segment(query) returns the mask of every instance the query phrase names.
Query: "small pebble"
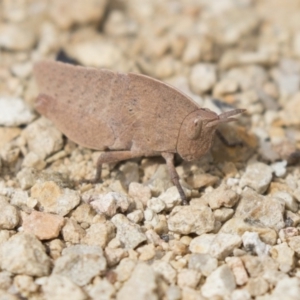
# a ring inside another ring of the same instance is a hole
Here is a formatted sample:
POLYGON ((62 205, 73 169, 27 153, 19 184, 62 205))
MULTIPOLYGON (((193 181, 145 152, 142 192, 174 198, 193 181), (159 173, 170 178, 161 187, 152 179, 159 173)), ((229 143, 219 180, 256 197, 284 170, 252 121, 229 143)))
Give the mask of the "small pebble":
POLYGON ((169 286, 166 292, 167 298, 169 300, 178 300, 182 299, 181 296, 182 296, 181 294, 181 290, 178 286, 174 285, 170 285, 172 286, 169 286))
POLYGON ((36 36, 35 31, 30 29, 29 27, 24 24, 21 26, 17 24, 11 23, 1 23, 0 30, 0 47, 6 49, 14 51, 25 51, 31 49, 34 45, 36 41, 36 36))
POLYGON ((257 277, 259 278, 250 278, 246 286, 246 288, 251 296, 254 297, 260 296, 266 294, 266 293, 269 289, 269 285, 267 281, 263 278, 257 277))
POLYGON ((180 271, 177 276, 177 282, 179 286, 180 287, 182 288, 188 286, 186 287, 196 288, 199 282, 201 277, 201 273, 196 270, 192 269, 184 269, 180 271))
POLYGON ((24 218, 23 219, 23 223, 22 225, 24 232, 31 233, 35 235, 39 240, 46 240, 56 238, 59 234, 61 229, 64 224, 64 218, 60 216, 36 211, 32 211, 32 213, 24 218))
POLYGON ((51 181, 47 181, 43 183, 37 182, 31 189, 31 197, 37 199, 40 206, 45 212, 51 213, 55 213, 63 216, 67 215, 70 211, 78 205, 80 201, 80 197, 78 192, 74 190, 66 188, 64 189, 60 188, 55 182, 51 181))
POLYGON ((58 151, 62 149, 63 145, 63 141, 62 134, 59 130, 54 127, 52 123, 48 119, 44 118, 40 118, 29 125, 22 131, 22 135, 27 142, 30 153, 34 153, 42 160, 58 151), (43 145, 43 147, 40 146, 43 145))
POLYGON ((105 249, 105 257, 107 261, 108 267, 112 267, 118 264, 121 260, 122 259, 128 256, 128 254, 126 250, 125 249, 117 248, 115 249, 107 247, 105 249))
POLYGON ((161 275, 169 284, 175 284, 177 276, 177 274, 176 270, 172 267, 170 263, 162 260, 156 260, 158 261, 154 261, 154 262, 152 265, 153 270, 157 273, 161 275))
POLYGON ((224 222, 231 218, 234 214, 234 210, 230 208, 220 208, 222 209, 217 209, 212 213, 214 213, 215 221, 224 222))
POLYGON ((233 273, 235 278, 235 281, 238 286, 242 286, 248 282, 249 278, 245 268, 242 261, 239 257, 227 257, 225 260, 227 265, 229 266, 233 273))
POLYGON ((140 252, 139 260, 143 261, 147 261, 151 259, 155 256, 155 248, 153 244, 149 244, 138 248, 137 251, 139 254, 140 252))
POLYGON ((215 209, 219 208, 223 206, 228 207, 232 207, 236 204, 239 199, 239 195, 234 191, 225 186, 221 186, 209 193, 203 196, 203 200, 207 202, 211 208, 211 209, 215 209))
POLYGON ((211 90, 214 85, 215 84, 217 79, 216 74, 216 69, 215 65, 211 64, 208 64, 201 63, 194 65, 191 70, 190 78, 189 78, 192 91, 196 93, 197 94, 202 94, 211 90))
POLYGON ((274 197, 277 197, 283 200, 287 209, 289 209, 291 211, 296 213, 298 211, 299 207, 299 206, 295 199, 292 195, 287 192, 283 191, 279 191, 273 194, 274 197))
MULTIPOLYGON (((3 97, 4 96, 0 97, 0 126, 12 126, 10 127, 24 125, 31 123, 35 117, 35 115, 32 111, 25 103, 22 99, 18 98, 13 98, 3 97)), ((1 43, 1 37, 0 39, 0 45, 1 43)), ((1 32, 1 27, 0 30, 1 32)))
POLYGON ((194 269, 200 271, 201 273, 202 274, 207 277, 208 276, 218 267, 218 260, 210 255, 208 254, 195 253, 190 256, 188 265, 189 269, 194 269))
POLYGON ((37 292, 38 288, 37 284, 34 281, 33 277, 26 275, 17 275, 14 279, 14 287, 15 285, 17 289, 20 294, 24 297, 30 297, 31 294, 35 292, 37 292))
POLYGON ((251 300, 252 298, 248 291, 244 289, 237 289, 233 291, 231 295, 231 299, 234 300, 251 300))
POLYGON ((117 230, 117 237, 120 241, 124 245, 126 249, 133 249, 137 247, 138 245, 147 240, 146 236, 145 235, 137 224, 130 222, 124 215, 118 214, 111 219, 112 223, 116 226, 117 230))
POLYGON ((159 198, 151 198, 147 203, 147 207, 151 209, 155 212, 158 213, 164 210, 166 206, 165 202, 159 198))
POLYGON ((224 259, 231 254, 234 248, 238 248, 242 244, 242 240, 239 235, 230 234, 222 233, 218 233, 212 241, 210 246, 209 253, 212 256, 218 259, 222 260, 224 259))
POLYGON ((204 284, 201 288, 202 295, 205 297, 210 298, 216 296, 224 297, 224 295, 230 295, 236 287, 235 279, 233 274, 229 267, 227 265, 223 265, 219 267, 208 276, 205 283, 204 284))
POLYGON ((37 277, 49 275, 50 271, 51 263, 50 258, 46 254, 46 250, 42 243, 37 239, 34 235, 26 233, 18 233, 9 238, 7 241, 2 244, 0 251, 0 255, 1 259, 0 261, 2 269, 17 274, 23 274, 31 276, 37 276, 37 277))
POLYGON ((65 222, 65 224, 62 229, 62 235, 64 239, 64 241, 69 242, 73 244, 78 244, 80 241, 85 235, 86 234, 84 229, 73 219, 71 218, 67 218, 65 222))
POLYGON ((117 280, 120 282, 124 282, 128 280, 132 273, 135 267, 137 262, 136 261, 129 258, 125 258, 121 260, 119 264, 116 268, 115 271, 117 274, 117 280))
POLYGON ((279 198, 268 196, 262 196, 250 189, 246 189, 241 195, 241 199, 236 209, 235 217, 240 218, 246 219, 248 224, 253 227, 257 221, 258 221, 267 228, 272 228, 278 231, 285 226, 284 221, 284 210, 285 206, 284 202, 279 198))
POLYGON ((180 205, 182 201, 180 197, 179 193, 176 187, 175 186, 171 186, 173 187, 168 188, 165 192, 160 195, 158 199, 160 199, 163 203, 161 206, 164 204, 166 209, 170 210, 171 209, 178 205, 180 205))
POLYGON ((144 215, 142 211, 140 210, 136 210, 132 212, 128 214, 127 213, 127 218, 134 223, 138 224, 139 223, 144 219, 144 215))
POLYGON ((253 252, 259 256, 261 256, 268 255, 268 254, 270 250, 270 246, 261 241, 257 232, 250 232, 246 231, 242 236, 243 245, 247 252, 248 251, 253 252))
POLYGON ((293 236, 288 238, 288 244, 291 249, 296 252, 299 257, 300 255, 300 236, 296 235, 298 236, 293 236))
POLYGON ((133 199, 137 199, 142 202, 144 206, 146 206, 148 201, 151 197, 151 191, 149 187, 136 182, 133 182, 129 184, 128 193, 133 199))
POLYGON ((99 296, 100 294, 103 299, 111 299, 115 297, 116 291, 116 290, 113 284, 109 282, 106 278, 105 278, 101 280, 97 280, 97 282, 95 282, 89 291, 89 295, 93 298, 91 299, 99 299, 99 296))
POLYGON ((0 229, 13 229, 19 224, 20 218, 19 212, 17 208, 9 204, 7 200, 2 196, 0 194, 0 212, 1 210, 0 219, 0 229))
POLYGON ((108 221, 104 223, 97 223, 93 224, 88 228, 86 230, 86 234, 81 238, 81 242, 84 244, 89 245, 100 246, 101 248, 105 248, 111 239, 112 240, 115 236, 115 227, 112 222, 108 221))
POLYGON ((286 166, 287 168, 287 161, 283 160, 285 161, 277 162, 273 163, 271 166, 276 177, 280 177, 280 178, 285 176, 287 171, 286 166))
POLYGON ((215 238, 216 235, 214 234, 203 234, 193 239, 190 244, 189 249, 192 253, 199 253, 204 254, 209 253, 210 247, 212 243, 212 242, 215 238))
POLYGON ((273 246, 270 251, 270 253, 273 259, 276 260, 279 265, 279 270, 286 273, 288 272, 294 267, 295 263, 295 252, 290 248, 286 242, 285 242, 278 245, 273 246))
POLYGON ((67 29, 76 24, 86 24, 94 22, 100 22, 105 12, 106 6, 108 2, 105 0, 88 1, 84 4, 80 2, 75 3, 69 0, 62 2, 58 0, 55 0, 50 3, 49 10, 50 16, 61 29, 67 29), (70 5, 72 5, 72 10, 69 10, 70 5))
POLYGON ((258 162, 248 165, 246 171, 243 175, 240 182, 240 186, 243 187, 248 186, 252 188, 260 194, 263 194, 267 189, 272 179, 272 168, 269 166, 265 164, 258 162))
POLYGON ((17 178, 22 189, 25 190, 29 189, 34 185, 36 176, 36 170, 32 168, 22 168, 18 174, 17 173, 17 178))
POLYGON ((272 300, 279 299, 286 299, 297 300, 298 297, 300 292, 300 279, 295 277, 293 278, 285 278, 278 282, 278 283, 274 289, 271 294, 272 300))
POLYGON ((199 235, 213 230, 215 221, 214 216, 210 208, 206 206, 198 207, 197 208, 190 206, 184 206, 182 207, 178 206, 173 209, 168 220, 169 230, 173 231, 177 233, 186 234, 195 233, 199 235))
POLYGON ((159 298, 158 297, 155 292, 157 287, 155 272, 153 270, 150 266, 144 263, 141 263, 136 265, 129 279, 122 287, 118 292, 117 297, 118 300, 128 300, 151 299, 155 300, 159 298))
POLYGON ((47 280, 45 284, 42 287, 43 290, 45 294, 46 299, 61 300, 59 299, 65 298, 63 299, 69 298, 73 300, 83 300, 88 299, 88 298, 84 291, 77 285, 71 280, 67 277, 57 274, 52 274, 47 280))
POLYGON ((99 246, 77 245, 76 245, 63 249, 62 256, 58 258, 55 262, 54 268, 52 274, 56 274, 64 276, 70 279, 71 281, 79 286, 83 286, 87 284, 97 275, 99 275, 106 270, 107 264, 102 250, 99 246), (80 272, 76 271, 80 269, 80 272))
POLYGON ((96 214, 95 210, 88 204, 86 203, 82 203, 74 209, 71 213, 72 217, 79 223, 81 223, 85 222, 91 224, 94 222, 94 217, 95 219, 96 214))
POLYGON ((122 194, 114 192, 111 192, 103 195, 97 195, 93 196, 90 200, 90 205, 100 214, 102 213, 110 217, 114 216, 119 208, 121 212, 126 212, 129 207, 130 203, 128 197, 122 194))

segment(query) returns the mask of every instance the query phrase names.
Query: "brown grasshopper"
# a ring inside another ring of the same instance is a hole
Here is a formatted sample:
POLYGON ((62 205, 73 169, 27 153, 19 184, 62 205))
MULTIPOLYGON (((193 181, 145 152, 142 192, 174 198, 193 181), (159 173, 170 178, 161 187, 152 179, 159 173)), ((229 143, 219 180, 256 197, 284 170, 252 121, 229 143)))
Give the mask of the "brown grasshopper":
POLYGON ((48 118, 69 138, 80 145, 89 148, 104 151, 100 156, 97 162, 97 171, 93 182, 100 182, 101 176, 102 164, 121 161, 142 156, 162 156, 166 161, 172 181, 179 191, 183 204, 187 204, 187 200, 174 165, 174 156, 177 152, 183 159, 188 161, 197 160, 209 150, 218 124, 236 120, 229 117, 242 113, 245 109, 235 109, 219 115, 208 109, 199 107, 193 100, 172 86, 144 75, 131 73, 125 74, 108 70, 83 67, 52 61, 43 61, 36 64, 34 68, 34 75, 40 90, 36 103, 37 111, 48 118))

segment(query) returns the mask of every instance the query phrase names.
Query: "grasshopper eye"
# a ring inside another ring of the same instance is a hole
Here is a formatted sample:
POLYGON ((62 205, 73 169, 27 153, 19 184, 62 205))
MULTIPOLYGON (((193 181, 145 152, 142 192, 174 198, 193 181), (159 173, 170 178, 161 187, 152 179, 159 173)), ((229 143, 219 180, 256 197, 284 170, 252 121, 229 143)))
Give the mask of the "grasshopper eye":
POLYGON ((202 123, 201 119, 197 118, 196 118, 189 123, 187 127, 187 132, 186 132, 189 139, 193 140, 197 139, 200 135, 202 127, 202 123))

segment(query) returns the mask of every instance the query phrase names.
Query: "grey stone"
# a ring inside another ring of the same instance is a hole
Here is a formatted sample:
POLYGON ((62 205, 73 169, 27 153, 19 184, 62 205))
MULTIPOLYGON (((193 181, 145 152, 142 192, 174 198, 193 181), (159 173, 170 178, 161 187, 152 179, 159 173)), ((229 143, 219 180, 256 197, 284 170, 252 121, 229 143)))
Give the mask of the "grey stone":
POLYGON ((224 297, 225 295, 228 296, 231 294, 236 287, 235 279, 233 274, 229 267, 227 265, 223 265, 219 267, 208 276, 205 283, 204 284, 201 288, 201 291, 204 297, 211 298, 215 296, 220 296, 224 297))
POLYGON ((41 209, 45 212, 54 213, 64 216, 66 215, 80 203, 80 199, 79 192, 68 188, 62 188, 58 186, 55 182, 51 181, 44 182, 37 182, 31 189, 31 197, 36 199, 41 209))
POLYGON ((114 285, 111 283, 105 278, 101 280, 97 280, 97 282, 93 284, 93 285, 89 291, 89 294, 93 300, 104 300, 113 299, 115 295, 116 291, 114 285))
POLYGON ((62 234, 64 241, 69 242, 73 244, 75 244, 79 243, 82 237, 86 234, 84 229, 73 219, 71 218, 67 218, 64 226, 62 229, 62 234))
POLYGON ((62 134, 59 130, 55 128, 51 122, 47 119, 42 117, 37 120, 26 127, 22 132, 22 136, 26 139, 28 146, 30 152, 27 155, 30 153, 34 153, 42 160, 54 153, 62 149, 63 145, 63 141, 62 134))
POLYGON ((216 67, 214 64, 202 63, 198 63, 192 67, 190 77, 189 79, 190 81, 191 90, 197 94, 202 94, 212 89, 217 80, 216 71, 216 67))
POLYGON ((218 233, 212 241, 210 246, 209 253, 212 256, 218 259, 225 259, 225 257, 231 254, 233 250, 233 249, 238 248, 242 244, 242 240, 240 236, 236 234, 218 233))
POLYGON ((95 276, 99 275, 106 270, 107 263, 101 248, 97 246, 76 245, 64 249, 61 257, 56 260, 54 265, 53 274, 58 274, 69 278, 73 282, 79 286, 83 286, 89 283, 95 276))
POLYGON ((18 171, 17 178, 22 189, 25 190, 29 189, 30 188, 34 185, 36 178, 36 173, 35 169, 31 168, 22 168, 19 172, 18 171))
POLYGON ((170 178, 168 170, 166 165, 160 165, 157 169, 156 171, 150 179, 146 184, 150 189, 153 196, 157 197, 164 192, 169 188, 173 186, 173 185, 170 178))
POLYGON ((28 124, 34 120, 35 116, 35 115, 32 111, 25 103, 22 99, 18 98, 16 98, 2 97, 4 96, 0 97, 0 126, 18 126, 28 124))
POLYGON ((161 260, 156 260, 152 265, 153 270, 157 273, 161 275, 169 284, 175 284, 176 282, 177 273, 175 269, 173 268, 169 262, 161 260))
POLYGON ((256 226, 263 226, 267 228, 272 228, 278 231, 285 226, 284 221, 284 202, 278 198, 270 196, 262 196, 250 189, 244 191, 241 195, 241 199, 236 209, 235 217, 239 218, 243 218, 248 224, 256 226))
POLYGON ((71 214, 78 223, 82 223, 85 222, 89 224, 92 224, 94 221, 94 217, 97 215, 93 208, 88 204, 86 203, 82 203, 73 210, 72 210, 71 214))
POLYGON ((267 281, 263 278, 259 277, 257 278, 250 278, 246 286, 246 288, 251 296, 254 297, 260 296, 266 294, 266 293, 269 289, 269 285, 267 281))
POLYGON ((127 219, 124 215, 118 214, 111 219, 112 223, 116 226, 117 230, 117 237, 124 245, 126 249, 133 249, 137 247, 138 245, 147 240, 146 236, 142 231, 139 225, 133 223, 127 219))
POLYGON ((251 300, 252 298, 248 291, 244 289, 237 289, 233 291, 231 295, 231 300, 251 300))
POLYGON ((279 268, 281 271, 286 273, 291 271, 294 268, 295 264, 295 252, 290 248, 286 242, 273 246, 270 251, 270 253, 274 260, 276 260, 279 265, 279 268))
POLYGON ((269 166, 260 162, 256 162, 251 164, 247 166, 246 171, 243 175, 240 181, 240 186, 243 187, 248 186, 252 188, 260 194, 263 194, 267 189, 272 179, 272 168, 269 166))
POLYGON ((127 213, 127 218, 134 223, 136 223, 136 224, 141 222, 144 218, 144 214, 143 214, 142 210, 136 210, 132 212, 128 214, 127 213))
POLYGON ((115 271, 116 271, 118 281, 121 282, 127 281, 131 275, 137 263, 138 262, 134 260, 129 258, 126 258, 122 259, 118 266, 117 266, 115 271))
POLYGON ((158 213, 164 210, 166 206, 165 202, 159 198, 151 198, 147 203, 147 207, 151 209, 156 213, 158 213))
POLYGON ((135 269, 134 269, 130 278, 123 286, 119 291, 117 295, 117 300, 141 300, 139 299, 155 300, 159 298, 156 292, 157 285, 156 281, 156 277, 154 272, 151 267, 143 263, 141 263, 136 265, 135 269))
POLYGON ((97 245, 101 247, 101 248, 105 248, 111 239, 112 240, 115 236, 115 226, 109 221, 108 221, 104 223, 97 223, 93 224, 87 229, 86 230, 86 235, 81 238, 81 243, 89 245, 97 245))
POLYGON ((270 246, 265 243, 261 241, 257 232, 249 232, 247 231, 242 235, 243 245, 246 250, 246 251, 250 251, 255 253, 259 256, 261 256, 268 255, 270 248, 270 246))
POLYGON ((34 44, 36 40, 36 35, 35 30, 24 24, 22 25, 11 23, 1 23, 0 30, 0 47, 3 48, 10 50, 17 51, 24 51, 28 50, 33 47, 34 44))
POLYGON ((240 286, 242 286, 246 284, 248 282, 249 278, 247 272, 245 268, 242 260, 238 257, 227 257, 225 260, 227 265, 229 266, 232 271, 234 275, 236 284, 240 286))
MULTIPOLYGON (((159 196, 159 199, 163 201, 167 210, 170 210, 176 206, 181 204, 182 200, 178 191, 176 187, 174 186, 173 186, 169 188, 159 196)), ((186 195, 188 198, 190 194, 190 191, 184 188, 186 195)))
POLYGON ((203 234, 193 239, 192 240, 189 246, 189 250, 193 253, 200 253, 204 254, 209 253, 210 246, 216 235, 214 234, 203 234))
POLYGON ((42 287, 43 290, 45 294, 45 299, 48 300, 73 299, 71 300, 84 300, 88 298, 84 291, 71 280, 69 278, 62 275, 57 274, 53 274, 49 277, 48 277, 46 282, 42 287))
POLYGON ((185 287, 187 287, 196 288, 201 278, 201 273, 194 269, 183 269, 178 272, 177 281, 178 286, 182 288, 185 287))
POLYGON ((231 218, 234 214, 235 211, 234 210, 230 208, 224 208, 226 207, 218 209, 217 209, 213 211, 215 218, 215 220, 223 223, 224 222, 231 218))
MULTIPOLYGON (((288 238, 288 244, 290 248, 296 252, 299 257, 300 255, 300 236, 298 235, 297 236, 293 236, 288 238)), ((297 233, 298 234, 298 230, 297 233)))
POLYGON ((220 232, 235 234, 243 235, 246 231, 255 232, 259 234, 260 239, 264 242, 268 244, 273 245, 276 243, 277 239, 277 232, 273 229, 269 228, 258 222, 257 223, 251 220, 239 218, 233 218, 229 220, 221 227, 220 232))
POLYGON ((203 206, 194 207, 190 206, 178 206, 173 209, 168 220, 169 230, 182 234, 186 234, 195 233, 199 235, 213 230, 215 221, 213 213, 209 207, 203 205, 203 206))
POLYGON ((218 260, 210 255, 208 254, 195 253, 190 255, 188 266, 190 269, 194 269, 200 271, 203 275, 207 277, 208 276, 218 267, 218 260))
POLYGON ((0 272, 0 290, 8 290, 12 283, 12 273, 11 273, 7 271, 4 271, 0 272))
POLYGON ((14 235, 7 241, 2 244, 0 250, 0 258, 1 268, 10 272, 17 274, 23 274, 31 276, 35 276, 39 277, 48 275, 50 273, 50 269, 51 263, 50 258, 46 254, 45 249, 43 245, 34 235, 25 233, 19 233, 14 235))
POLYGON ((7 200, 2 196, 0 194, 0 212, 1 210, 0 219, 0 229, 11 229, 15 228, 18 224, 20 219, 19 214, 19 212, 17 208, 9 204, 7 200))
POLYGON ((282 199, 284 201, 286 208, 293 212, 297 212, 299 207, 298 203, 297 202, 294 197, 290 193, 283 191, 279 191, 271 195, 274 197, 276 197, 282 199))
POLYGON ((109 2, 106 0, 87 1, 84 3, 80 1, 76 2, 70 0, 62 2, 58 0, 52 0, 49 6, 49 13, 52 18, 59 28, 64 29, 68 29, 75 25, 81 25, 100 22, 105 13, 106 6, 109 2), (72 6, 72 9, 67 9, 72 6))
POLYGON ((300 282, 299 278, 293 277, 295 278, 285 278, 278 282, 278 283, 272 292, 271 295, 270 299, 273 300, 281 299, 292 300, 297 300, 299 299, 300 289, 300 282))
POLYGON ((174 285, 170 285, 172 286, 169 286, 166 292, 167 300, 178 300, 182 299, 181 290, 178 286, 174 285))
POLYGON ((227 207, 232 207, 236 204, 239 199, 239 195, 234 191, 226 186, 221 185, 221 186, 209 193, 204 195, 203 197, 203 201, 206 201, 212 209, 216 209, 222 207, 222 206, 227 207))
POLYGON ((129 207, 130 203, 130 202, 127 196, 120 193, 114 192, 108 192, 110 193, 96 195, 91 198, 90 204, 99 214, 102 213, 110 217, 114 216, 119 208, 121 212, 126 212, 129 207))

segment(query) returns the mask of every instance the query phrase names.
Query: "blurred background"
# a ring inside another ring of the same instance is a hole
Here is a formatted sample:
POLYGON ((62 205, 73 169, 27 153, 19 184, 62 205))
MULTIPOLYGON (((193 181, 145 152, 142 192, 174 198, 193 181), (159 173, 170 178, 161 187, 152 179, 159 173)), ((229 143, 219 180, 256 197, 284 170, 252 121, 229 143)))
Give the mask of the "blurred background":
POLYGON ((122 72, 134 72, 146 74, 172 84, 190 96, 200 105, 218 110, 224 104, 234 107, 246 108, 248 112, 247 133, 253 133, 260 143, 259 151, 265 159, 273 161, 281 157, 286 157, 296 149, 300 142, 299 126, 300 122, 300 96, 299 92, 300 74, 300 1, 296 0, 227 0, 221 1, 201 0, 167 1, 149 0, 111 0, 67 0, 63 1, 23 0, 1 0, 0 5, 0 126, 10 127, 2 139, 2 144, 10 140, 20 133, 18 126, 29 124, 36 116, 32 108, 38 91, 31 74, 34 62, 44 59, 55 59, 100 68, 106 68, 122 72), (221 99, 221 103, 212 101, 213 98, 221 99))

